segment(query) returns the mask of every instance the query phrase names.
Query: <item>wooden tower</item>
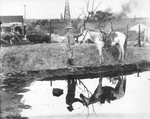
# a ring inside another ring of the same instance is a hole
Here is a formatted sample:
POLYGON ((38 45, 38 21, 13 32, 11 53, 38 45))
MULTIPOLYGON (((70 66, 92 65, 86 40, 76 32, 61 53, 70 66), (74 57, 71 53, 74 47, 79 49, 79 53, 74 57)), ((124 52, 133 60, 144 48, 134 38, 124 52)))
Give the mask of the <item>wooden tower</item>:
POLYGON ((68 23, 70 23, 70 11, 69 4, 69 0, 66 0, 65 3, 64 18, 64 22, 65 21, 68 23))

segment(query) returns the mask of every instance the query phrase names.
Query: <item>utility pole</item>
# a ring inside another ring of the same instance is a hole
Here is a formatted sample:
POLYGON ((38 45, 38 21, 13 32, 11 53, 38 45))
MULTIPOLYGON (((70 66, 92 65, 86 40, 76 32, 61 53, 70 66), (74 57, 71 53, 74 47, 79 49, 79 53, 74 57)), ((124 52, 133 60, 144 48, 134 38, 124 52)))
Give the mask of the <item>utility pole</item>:
POLYGON ((24 5, 24 24, 26 21, 26 5, 24 5))
POLYGON ((24 5, 24 16, 23 29, 23 35, 27 34, 26 33, 25 26, 24 26, 26 23, 26 5, 24 5))
POLYGON ((65 3, 64 18, 64 20, 67 24, 70 23, 70 11, 69 4, 69 0, 66 0, 65 3))

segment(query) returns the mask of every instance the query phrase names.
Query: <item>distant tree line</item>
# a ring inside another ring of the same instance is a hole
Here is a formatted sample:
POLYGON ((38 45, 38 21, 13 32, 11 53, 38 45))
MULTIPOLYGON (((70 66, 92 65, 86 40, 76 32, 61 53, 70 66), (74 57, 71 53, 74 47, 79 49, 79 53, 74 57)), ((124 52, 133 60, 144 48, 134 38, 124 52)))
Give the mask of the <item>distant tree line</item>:
POLYGON ((37 34, 42 33, 54 33, 55 31, 64 27, 63 23, 64 22, 58 19, 49 19, 51 20, 45 19, 41 19, 43 20, 38 20, 31 22, 31 24, 29 26, 29 32, 27 33, 33 33, 31 32, 35 33, 39 33, 37 34))
MULTIPOLYGON (((64 30, 66 26, 66 24, 63 20, 57 19, 49 19, 51 20, 45 19, 41 19, 43 20, 39 20, 33 21, 29 27, 29 33, 33 33, 31 32, 38 33, 58 33, 63 35, 64 33, 65 35, 65 30, 64 30)), ((92 22, 94 23, 99 27, 100 27, 102 23, 103 25, 108 23, 109 22, 113 19, 115 18, 113 14, 114 13, 105 12, 98 10, 100 11, 93 12, 89 12, 87 17, 86 15, 85 18, 80 19, 80 18, 72 20, 72 23, 74 27, 76 30, 76 32, 80 32, 78 30, 79 25, 78 24, 82 22, 80 21, 88 20, 84 23, 88 22, 92 22)))

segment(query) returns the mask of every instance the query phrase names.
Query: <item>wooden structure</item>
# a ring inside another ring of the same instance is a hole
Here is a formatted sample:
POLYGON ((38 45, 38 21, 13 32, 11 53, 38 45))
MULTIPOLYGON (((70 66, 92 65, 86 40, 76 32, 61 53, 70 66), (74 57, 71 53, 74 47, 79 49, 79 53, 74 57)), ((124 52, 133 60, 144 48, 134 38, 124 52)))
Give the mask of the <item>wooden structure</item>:
POLYGON ((25 28, 24 23, 23 16, 0 16, 0 20, 2 24, 1 26, 5 26, 6 23, 6 25, 9 24, 12 26, 13 32, 15 32, 15 27, 17 27, 20 26, 22 30, 22 35, 25 35, 25 28), (18 26, 16 26, 16 25, 17 25, 18 26))
POLYGON ((65 3, 64 18, 65 22, 68 22, 66 23, 70 22, 70 13, 69 0, 66 0, 65 3))

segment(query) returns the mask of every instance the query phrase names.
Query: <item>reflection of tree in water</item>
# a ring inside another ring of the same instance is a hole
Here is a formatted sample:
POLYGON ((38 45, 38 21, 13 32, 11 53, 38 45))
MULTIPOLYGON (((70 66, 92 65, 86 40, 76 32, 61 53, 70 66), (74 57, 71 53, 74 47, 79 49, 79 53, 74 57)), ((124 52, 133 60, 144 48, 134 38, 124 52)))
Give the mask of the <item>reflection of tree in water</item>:
MULTIPOLYGON (((29 86, 31 82, 26 82, 25 80, 15 79, 8 79, 4 80, 2 85, 0 87, 0 97, 1 95, 0 100, 1 104, 0 105, 1 117, 3 117, 5 119, 22 119, 21 114, 20 116, 21 109, 28 109, 31 107, 28 105, 24 105, 21 101, 21 100, 23 96, 24 95, 22 95, 18 93, 23 93, 28 91, 29 90, 24 88, 28 86, 29 86)), ((22 117, 25 119, 28 119, 24 117, 22 117)))

